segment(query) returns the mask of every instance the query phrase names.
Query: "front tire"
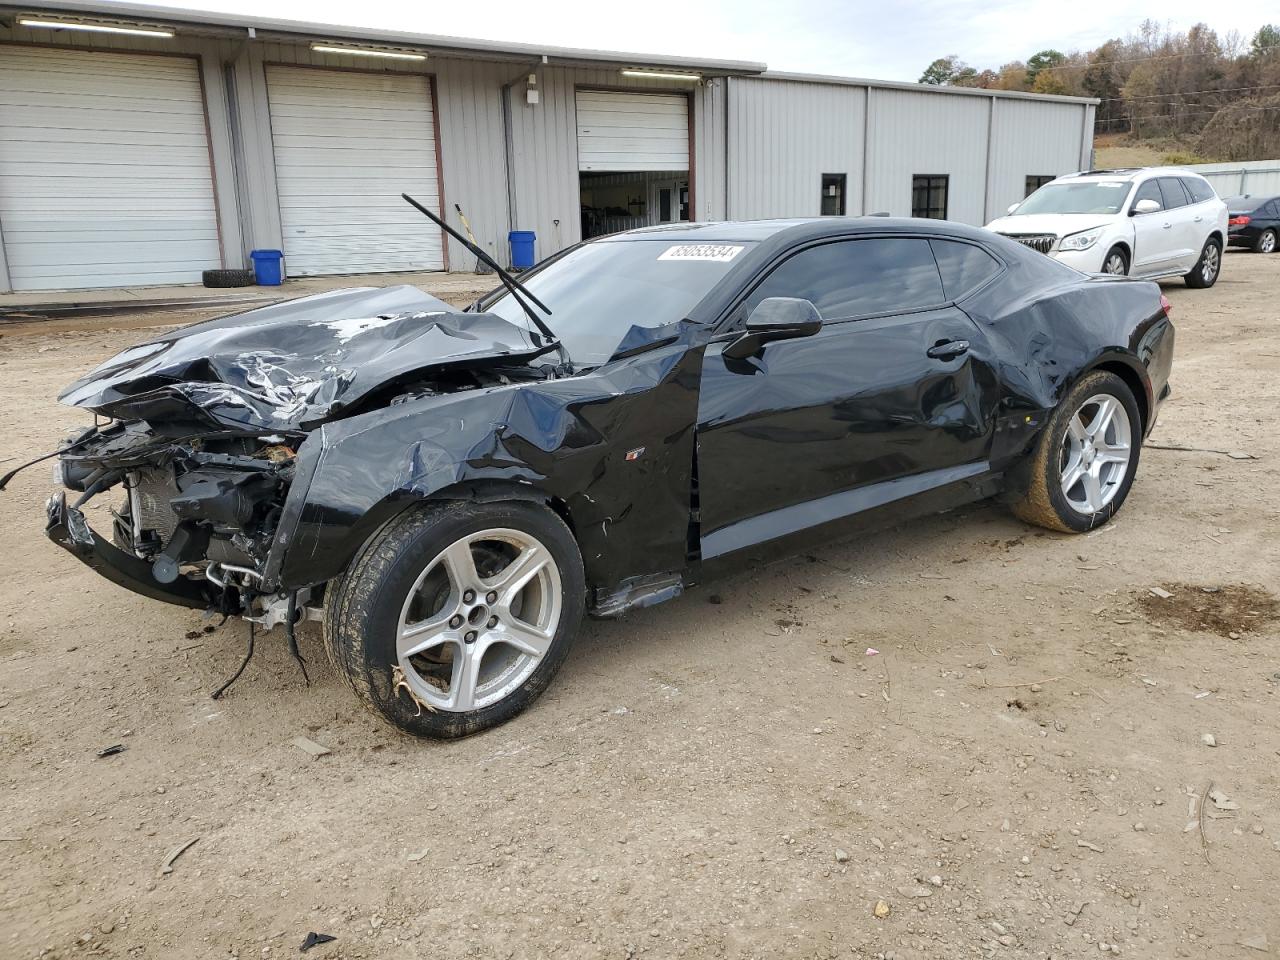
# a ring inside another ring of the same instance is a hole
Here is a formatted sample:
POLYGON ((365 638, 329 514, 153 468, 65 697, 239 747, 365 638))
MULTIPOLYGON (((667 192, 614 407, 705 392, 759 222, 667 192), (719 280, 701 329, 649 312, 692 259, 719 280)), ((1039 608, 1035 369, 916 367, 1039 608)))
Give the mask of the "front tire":
POLYGON ((1191 272, 1183 276, 1188 287, 1200 289, 1212 287, 1216 282, 1220 274, 1222 258, 1222 249, 1220 243, 1211 237, 1206 242, 1199 259, 1191 272))
POLYGON ((547 507, 520 501, 486 503, 443 501, 412 509, 377 532, 326 598, 324 629, 326 650, 363 702, 387 721, 416 736, 446 739, 461 737, 501 724, 529 706, 549 684, 566 657, 582 621, 585 605, 585 577, 577 544, 565 523, 547 507))
POLYGON ((1101 272, 1108 275, 1127 276, 1129 271, 1129 262, 1128 257, 1123 247, 1118 245, 1112 247, 1104 258, 1101 272))
POLYGON ((1277 246, 1277 234, 1275 230, 1269 229, 1262 232, 1255 242, 1253 248, 1254 252, 1268 254, 1276 252, 1277 246))
POLYGON ((1029 463, 1026 492, 1013 506, 1014 513, 1024 521, 1062 532, 1085 532, 1107 523, 1121 507, 1131 488, 1138 464, 1142 437, 1142 420, 1132 391, 1116 374, 1098 370, 1083 377, 1062 400, 1046 424, 1029 463))

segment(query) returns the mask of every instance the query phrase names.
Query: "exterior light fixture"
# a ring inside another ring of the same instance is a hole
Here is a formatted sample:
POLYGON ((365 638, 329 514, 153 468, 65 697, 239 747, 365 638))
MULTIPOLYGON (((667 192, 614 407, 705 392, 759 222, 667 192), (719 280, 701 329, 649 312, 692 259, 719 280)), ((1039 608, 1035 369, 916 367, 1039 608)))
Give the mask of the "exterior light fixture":
POLYGON ((40 29, 65 30, 162 38, 174 38, 174 31, 165 29, 138 27, 128 27, 97 23, 91 23, 71 21, 19 18, 18 22, 21 26, 40 29))
POLYGON ((410 61, 424 61, 428 58, 423 54, 368 48, 353 47, 313 43, 309 48, 315 52, 348 55, 410 61))
POLYGON ((661 72, 657 71, 630 69, 624 69, 619 72, 624 76, 641 78, 673 80, 691 82, 697 82, 702 80, 701 74, 691 73, 661 72))

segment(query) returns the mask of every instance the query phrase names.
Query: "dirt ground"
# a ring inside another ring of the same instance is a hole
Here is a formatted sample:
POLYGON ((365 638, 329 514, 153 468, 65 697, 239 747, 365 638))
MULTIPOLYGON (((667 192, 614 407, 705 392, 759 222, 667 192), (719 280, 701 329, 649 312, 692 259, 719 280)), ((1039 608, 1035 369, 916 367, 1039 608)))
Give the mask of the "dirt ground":
MULTIPOLYGON (((1136 486, 1117 522, 1083 537, 1029 529, 993 504, 933 517, 704 586, 619 622, 591 622, 552 690, 516 722, 466 741, 440 744, 403 738, 364 711, 328 667, 314 627, 301 634, 313 681, 308 689, 274 633, 224 701, 208 699, 242 656, 242 624, 206 633, 200 615, 145 600, 106 583, 43 538, 44 465, 19 476, 0 502, 0 957, 227 958, 294 956, 312 930, 337 938, 307 953, 312 958, 654 957, 1058 958, 1091 956, 1252 958, 1280 954, 1280 694, 1280 624, 1274 621, 1280 569, 1280 258, 1233 253, 1213 291, 1166 284, 1179 334, 1173 388, 1152 443, 1205 450, 1145 449, 1136 486), (301 735, 332 750, 316 760, 290 742, 301 735), (166 857, 194 839, 165 874, 166 857)), ((193 315, 150 315, 0 329, 0 461, 44 451, 84 416, 54 403, 58 386, 119 348, 193 315)))

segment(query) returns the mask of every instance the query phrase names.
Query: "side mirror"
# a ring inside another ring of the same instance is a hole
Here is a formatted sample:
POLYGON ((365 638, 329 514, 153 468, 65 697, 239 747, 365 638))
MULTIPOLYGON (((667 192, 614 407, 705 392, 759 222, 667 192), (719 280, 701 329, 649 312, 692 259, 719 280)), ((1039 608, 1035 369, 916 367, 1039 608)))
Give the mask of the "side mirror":
POLYGON ((1007 211, 1007 215, 1011 215, 1021 206, 1021 202, 1015 202, 1008 207, 1007 211))
POLYGON ((1158 212, 1163 208, 1158 201, 1149 198, 1145 198, 1136 202, 1133 207, 1130 215, 1143 215, 1158 212))
POLYGON ((731 359, 740 360, 756 354, 766 343, 781 340, 808 337, 817 334, 822 326, 822 317, 812 301, 798 298, 775 297, 765 299, 758 304, 747 319, 744 332, 723 349, 722 356, 731 359))

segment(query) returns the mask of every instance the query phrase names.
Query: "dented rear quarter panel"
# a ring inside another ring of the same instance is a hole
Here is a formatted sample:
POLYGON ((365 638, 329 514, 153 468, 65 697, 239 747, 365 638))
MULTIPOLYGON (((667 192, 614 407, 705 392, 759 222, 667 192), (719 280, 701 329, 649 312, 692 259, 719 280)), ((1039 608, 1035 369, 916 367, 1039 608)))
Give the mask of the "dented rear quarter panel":
POLYGON ((1010 408, 1045 411, 1055 407, 1080 377, 1101 366, 1131 371, 1130 384, 1139 387, 1138 398, 1148 432, 1154 421, 1154 412, 1168 385, 1172 364, 1175 329, 1162 308, 1160 287, 1152 281, 1105 277, 1087 277, 997 236, 991 247, 1004 255, 1009 268, 1007 281, 982 289, 961 304, 964 309, 987 332, 1010 408))

